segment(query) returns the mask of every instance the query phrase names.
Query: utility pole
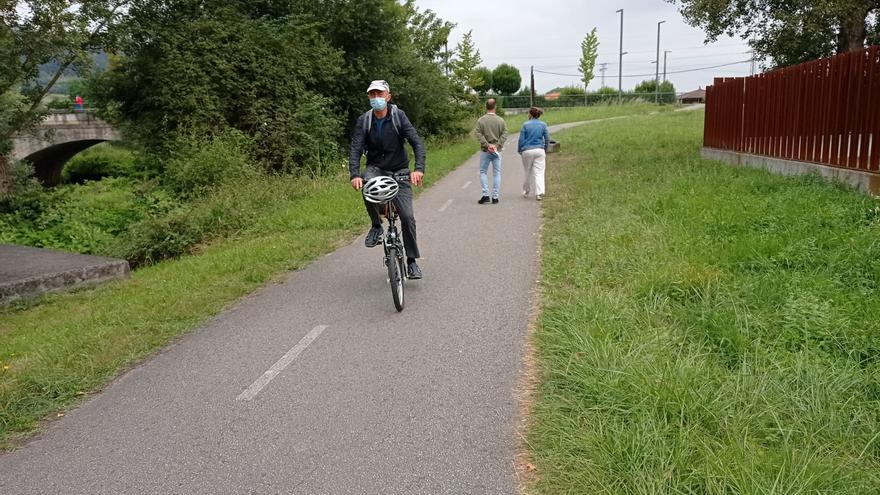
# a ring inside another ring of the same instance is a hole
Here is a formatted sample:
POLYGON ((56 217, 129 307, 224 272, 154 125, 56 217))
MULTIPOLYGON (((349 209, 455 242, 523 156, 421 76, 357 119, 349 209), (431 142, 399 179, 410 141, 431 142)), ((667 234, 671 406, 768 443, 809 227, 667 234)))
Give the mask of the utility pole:
POLYGON ((534 70, 533 66, 530 66, 530 107, 534 106, 535 91, 534 74, 534 70))
POLYGON ((624 53, 623 50, 623 24, 624 10, 620 9, 615 12, 620 13, 620 38, 619 61, 619 82, 618 103, 622 103, 622 69, 623 67, 622 62, 624 53))
POLYGON ((667 80, 667 54, 671 52, 671 50, 664 50, 664 59, 663 68, 664 66, 663 73, 663 82, 665 83, 667 80))
POLYGON ((657 42, 656 55, 655 62, 656 60, 655 73, 655 104, 659 104, 659 62, 660 40, 660 29, 661 25, 667 21, 659 21, 657 25, 657 42))
POLYGON ((605 72, 607 68, 608 63, 600 63, 601 82, 601 86, 604 87, 605 85, 605 72))
POLYGON ((750 75, 753 76, 755 75, 756 67, 755 52, 756 51, 752 50, 748 52, 750 54, 751 66, 750 71, 750 75))

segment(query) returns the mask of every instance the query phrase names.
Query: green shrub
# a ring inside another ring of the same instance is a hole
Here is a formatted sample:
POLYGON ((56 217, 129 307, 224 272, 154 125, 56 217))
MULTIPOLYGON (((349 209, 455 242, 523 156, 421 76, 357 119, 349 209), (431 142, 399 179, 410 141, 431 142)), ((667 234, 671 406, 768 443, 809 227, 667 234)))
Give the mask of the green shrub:
POLYGON ((194 133, 185 133, 178 136, 169 159, 165 161, 163 183, 182 197, 196 197, 204 194, 213 187, 225 183, 240 183, 256 178, 260 172, 248 155, 247 150, 251 143, 249 139, 237 131, 230 130, 225 133, 212 137, 201 136, 194 133))
POLYGON ((223 183, 215 186, 207 193, 160 215, 146 218, 132 225, 114 241, 108 249, 108 255, 126 259, 134 266, 153 263, 163 259, 179 256, 188 252, 196 245, 245 229, 281 201, 288 201, 298 194, 299 189, 297 179, 282 175, 266 176, 260 175, 244 181, 223 183))
POLYGON ((20 192, 7 201, 7 209, 0 213, 0 242, 4 242, 72 251, 88 254, 107 254, 108 246, 133 223, 154 215, 163 215, 173 207, 169 196, 151 183, 139 183, 127 178, 107 178, 100 181, 90 182, 80 185, 65 185, 52 189, 44 189, 37 184, 31 184, 24 192, 20 192))
POLYGON ((35 223, 37 237, 30 243, 43 247, 65 249, 85 253, 101 254, 114 237, 127 229, 130 224, 144 218, 147 214, 144 202, 132 180, 123 178, 109 178, 102 181, 58 189, 51 193, 54 197, 51 205, 35 223))
POLYGON ((105 177, 130 177, 136 175, 135 168, 136 154, 130 150, 107 143, 102 143, 76 155, 66 164, 62 172, 62 179, 64 183, 82 183, 88 180, 95 181, 105 177))
POLYGON ((0 213, 17 214, 27 218, 35 218, 43 209, 42 205, 46 195, 45 190, 35 177, 34 167, 29 163, 20 161, 10 163, 10 193, 0 198, 0 213))
POLYGON ((133 268, 145 264, 150 264, 163 259, 179 256, 203 239, 203 234, 190 216, 187 208, 180 208, 164 216, 148 218, 134 224, 108 247, 107 254, 116 257, 127 259, 133 268))

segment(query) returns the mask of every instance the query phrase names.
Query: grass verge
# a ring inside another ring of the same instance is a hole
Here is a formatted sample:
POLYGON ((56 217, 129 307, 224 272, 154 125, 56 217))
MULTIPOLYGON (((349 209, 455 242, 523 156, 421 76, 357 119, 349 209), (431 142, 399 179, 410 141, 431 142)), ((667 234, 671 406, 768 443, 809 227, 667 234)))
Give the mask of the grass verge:
POLYGON ((535 336, 540 379, 527 441, 538 479, 530 489, 541 494, 863 494, 880 492, 880 320, 880 205, 878 201, 815 177, 785 178, 698 158, 703 112, 685 112, 611 122, 565 131, 565 151, 550 161, 545 211, 542 313, 535 336))
MULTIPOLYGON (((169 260, 133 272, 131 279, 92 289, 53 295, 0 310, 0 450, 9 449, 37 428, 41 420, 71 406, 80 397, 98 389, 121 370, 141 360, 176 337, 197 326, 252 290, 333 250, 364 230, 368 222, 359 196, 351 190, 344 176, 329 180, 274 179, 264 187, 279 190, 279 201, 253 216, 251 227, 200 248, 197 254, 169 260)), ((475 142, 467 140, 429 146, 427 185, 435 182, 475 152, 475 142)), ((595 107, 595 111, 570 112, 568 118, 576 120, 607 117, 607 108, 595 107)), ((626 105, 619 111, 637 113, 648 109, 626 105)))

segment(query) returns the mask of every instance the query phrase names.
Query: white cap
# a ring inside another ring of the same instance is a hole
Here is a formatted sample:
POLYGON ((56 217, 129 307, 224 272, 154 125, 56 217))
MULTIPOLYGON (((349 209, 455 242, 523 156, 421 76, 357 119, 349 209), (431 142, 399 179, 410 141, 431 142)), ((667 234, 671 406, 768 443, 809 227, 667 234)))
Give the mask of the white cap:
POLYGON ((376 90, 390 92, 390 88, 387 82, 383 80, 373 80, 370 84, 367 90, 367 94, 371 91, 376 90))

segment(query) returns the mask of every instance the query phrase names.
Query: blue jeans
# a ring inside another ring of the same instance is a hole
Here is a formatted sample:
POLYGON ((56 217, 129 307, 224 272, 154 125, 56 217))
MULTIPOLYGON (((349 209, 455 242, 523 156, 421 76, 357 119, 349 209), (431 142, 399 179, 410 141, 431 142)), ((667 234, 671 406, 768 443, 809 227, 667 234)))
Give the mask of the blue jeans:
POLYGON ((500 152, 494 154, 489 152, 481 151, 480 156, 480 178, 483 196, 489 196, 488 178, 487 174, 490 163, 493 169, 493 185, 492 198, 499 198, 502 168, 501 163, 501 156, 500 152))

